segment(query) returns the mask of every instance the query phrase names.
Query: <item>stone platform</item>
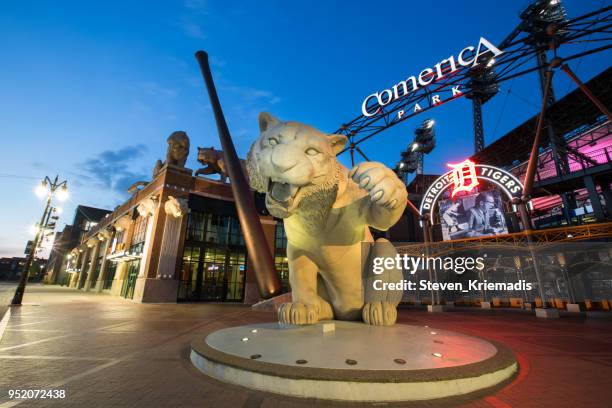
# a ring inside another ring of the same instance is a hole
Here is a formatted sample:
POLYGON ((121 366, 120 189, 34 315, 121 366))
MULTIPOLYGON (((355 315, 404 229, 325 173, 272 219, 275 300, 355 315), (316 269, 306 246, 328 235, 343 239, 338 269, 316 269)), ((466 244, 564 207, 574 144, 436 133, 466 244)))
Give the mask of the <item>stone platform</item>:
POLYGON ((466 394, 494 386, 511 378, 518 369, 514 354, 504 346, 460 333, 423 326, 397 325, 390 327, 375 327, 360 323, 335 321, 335 330, 330 331, 329 321, 307 326, 281 325, 277 323, 256 324, 222 329, 192 342, 191 361, 200 371, 219 380, 253 389, 291 396, 350 401, 394 401, 427 400, 466 394))

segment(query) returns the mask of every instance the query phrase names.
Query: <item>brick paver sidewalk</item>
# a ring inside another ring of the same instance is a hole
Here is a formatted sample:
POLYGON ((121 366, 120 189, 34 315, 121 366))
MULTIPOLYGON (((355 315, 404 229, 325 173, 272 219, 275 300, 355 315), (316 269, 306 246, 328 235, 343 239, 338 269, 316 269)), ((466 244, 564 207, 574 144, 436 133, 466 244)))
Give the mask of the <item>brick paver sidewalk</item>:
MULTIPOLYGON (((221 327, 275 320, 272 313, 251 311, 248 307, 236 305, 194 304, 138 304, 105 295, 80 293, 72 289, 31 285, 24 300, 28 305, 14 309, 0 347, 0 408, 16 406, 21 408, 53 406, 92 407, 224 407, 265 408, 347 406, 371 406, 367 404, 347 404, 290 398, 252 391, 212 380, 193 368, 189 360, 189 342, 221 327), (64 400, 8 400, 8 389, 64 389, 67 396, 64 400)), ((612 319, 564 318, 552 321, 540 320, 526 314, 489 311, 463 311, 434 314, 402 309, 399 320, 403 323, 427 325, 443 329, 455 330, 502 342, 515 351, 522 366, 521 372, 514 381, 487 395, 414 404, 376 404, 376 406, 407 406, 430 407, 449 406, 494 407, 554 407, 609 406, 612 395, 612 319)), ((363 345, 375 349, 383 345, 363 345)))

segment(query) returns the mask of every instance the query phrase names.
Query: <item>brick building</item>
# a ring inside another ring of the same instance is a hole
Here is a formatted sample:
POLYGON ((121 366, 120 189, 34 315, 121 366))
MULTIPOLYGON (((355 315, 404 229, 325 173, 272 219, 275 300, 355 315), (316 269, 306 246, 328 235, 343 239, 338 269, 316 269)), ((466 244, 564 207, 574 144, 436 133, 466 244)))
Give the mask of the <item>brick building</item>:
MULTIPOLYGON (((182 167, 167 165, 160 169, 152 181, 139 190, 82 236, 80 243, 72 248, 64 258, 64 268, 70 275, 69 285, 87 291, 103 292, 140 302, 204 301, 254 303, 260 300, 254 275, 241 231, 230 185, 222 182, 192 175, 192 170, 182 167)), ((286 240, 282 226, 267 213, 261 197, 255 197, 269 248, 273 253, 284 287, 288 287, 287 266, 285 256, 286 240)))

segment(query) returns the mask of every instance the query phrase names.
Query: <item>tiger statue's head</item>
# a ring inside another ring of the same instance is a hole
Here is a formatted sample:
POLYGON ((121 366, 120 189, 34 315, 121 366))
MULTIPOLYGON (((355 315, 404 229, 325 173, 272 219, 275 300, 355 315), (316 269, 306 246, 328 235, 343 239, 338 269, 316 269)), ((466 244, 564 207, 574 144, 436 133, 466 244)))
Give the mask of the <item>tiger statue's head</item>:
POLYGON ((336 197, 341 167, 336 158, 337 154, 342 151, 348 139, 342 135, 328 135, 310 126, 295 122, 284 122, 263 111, 259 116, 260 136, 252 145, 247 156, 246 167, 251 187, 258 192, 266 194, 266 207, 273 216, 280 218, 287 218, 309 202, 316 205, 331 205, 336 197))

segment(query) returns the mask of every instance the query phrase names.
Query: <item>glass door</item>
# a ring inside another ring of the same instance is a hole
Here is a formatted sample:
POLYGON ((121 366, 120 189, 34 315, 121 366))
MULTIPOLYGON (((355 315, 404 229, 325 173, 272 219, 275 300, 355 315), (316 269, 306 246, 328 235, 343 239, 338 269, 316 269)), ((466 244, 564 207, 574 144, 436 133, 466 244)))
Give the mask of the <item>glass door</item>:
POLYGON ((115 262, 110 261, 106 261, 106 274, 103 285, 102 289, 104 290, 111 289, 112 285, 115 275, 117 267, 117 263, 115 262))
POLYGON ((202 272, 203 278, 203 285, 200 298, 203 300, 212 301, 224 301, 225 288, 226 282, 225 277, 226 273, 226 251, 221 248, 213 248, 206 248, 204 259, 202 264, 203 268, 202 272))
POLYGON ((178 297, 178 301, 241 302, 244 298, 244 293, 246 265, 246 250, 238 219, 231 216, 192 211, 189 215, 185 246, 183 250, 178 297))
POLYGON ((202 280, 200 256, 200 246, 185 246, 183 253, 182 266, 181 265, 179 287, 178 300, 194 300, 198 299, 202 284, 202 280))
POLYGON ((224 301, 233 302, 241 302, 244 297, 246 262, 246 252, 243 250, 229 250, 227 258, 227 265, 226 269, 227 273, 225 278, 226 284, 224 294, 224 301))
POLYGON ((128 266, 126 275, 122 289, 121 296, 128 299, 132 299, 134 294, 134 290, 136 281, 139 271, 140 264, 140 260, 136 260, 128 262, 128 266))

